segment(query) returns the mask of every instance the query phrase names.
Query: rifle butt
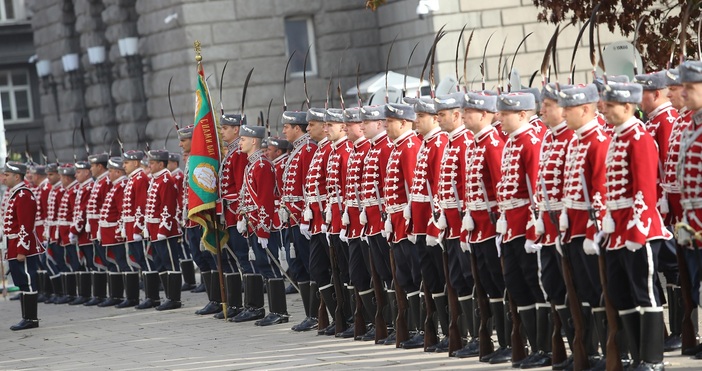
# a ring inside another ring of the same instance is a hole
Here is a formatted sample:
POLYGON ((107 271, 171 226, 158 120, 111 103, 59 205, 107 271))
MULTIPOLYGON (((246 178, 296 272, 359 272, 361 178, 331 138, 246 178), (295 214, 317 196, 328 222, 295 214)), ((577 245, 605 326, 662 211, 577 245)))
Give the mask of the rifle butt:
POLYGON ((605 255, 606 251, 602 251, 598 258, 599 266, 599 271, 602 288, 602 294, 604 299, 607 322, 607 331, 606 354, 608 355, 606 358, 606 369, 611 370, 618 371, 622 370, 621 360, 619 354, 620 354, 616 340, 618 328, 617 322, 618 314, 612 303, 608 295, 606 270, 605 255))
POLYGON ((581 304, 576 291, 572 277, 572 271, 569 259, 563 256, 561 261, 562 265, 563 275, 566 287, 567 296, 574 328, 574 337, 572 347, 574 369, 585 369, 589 368, 589 363, 584 344, 584 321, 581 309, 581 304))
MULTIPOLYGON (((692 318, 692 314, 695 307, 692 297, 689 271, 684 256, 685 248, 677 244, 676 245, 676 254, 679 271, 679 280, 682 299, 683 303, 683 314, 681 327, 682 331, 681 336, 682 343, 681 352, 687 349, 695 347, 697 343, 694 324, 692 318)), ((675 300, 673 297, 671 300, 675 300)))
POLYGON ((562 322, 556 311, 555 307, 552 303, 551 308, 551 316, 553 320, 552 345, 552 363, 555 364, 564 362, 567 358, 565 346, 561 333, 562 327, 562 322))
POLYGON ((389 254, 394 286, 398 308, 398 313, 395 322, 396 346, 398 348, 400 347, 402 342, 409 340, 409 335, 408 326, 406 318, 406 313, 408 305, 406 295, 402 287, 398 284, 395 265, 394 254, 391 247, 389 254))
POLYGON ((374 320, 375 331, 376 339, 375 337, 376 342, 382 339, 386 339, 388 337, 387 326, 383 313, 383 308, 385 305, 385 292, 383 283, 375 269, 373 260, 371 255, 370 260, 370 264, 373 288, 374 288, 374 294, 376 302, 376 310, 374 320))
POLYGON ((480 280, 477 262, 477 258, 474 253, 470 253, 471 269, 474 281, 475 303, 477 303, 480 315, 480 320, 478 333, 479 343, 479 357, 484 357, 494 352, 494 346, 491 337, 492 328, 488 328, 489 324, 489 320, 492 315, 489 304, 489 300, 480 280))
MULTIPOLYGON (((450 276, 448 262, 448 254, 447 250, 450 246, 446 245, 442 254, 443 260, 443 265, 446 284, 447 297, 449 305, 449 346, 448 353, 450 357, 453 352, 463 348, 463 343, 461 333, 458 324, 459 319, 460 307, 458 300, 458 296, 450 281, 450 276)), ((472 315, 472 313, 468 313, 465 315, 472 315)))
POLYGON ((433 298, 429 289, 422 282, 424 297, 425 295, 425 301, 426 317, 424 325, 424 348, 425 350, 429 347, 436 345, 438 342, 438 338, 436 330, 436 325, 434 321, 435 309, 435 304, 433 298))
POLYGON ((354 310, 354 338, 356 338, 364 335, 366 331, 366 321, 363 314, 364 309, 358 289, 355 289, 354 292, 356 303, 354 310))

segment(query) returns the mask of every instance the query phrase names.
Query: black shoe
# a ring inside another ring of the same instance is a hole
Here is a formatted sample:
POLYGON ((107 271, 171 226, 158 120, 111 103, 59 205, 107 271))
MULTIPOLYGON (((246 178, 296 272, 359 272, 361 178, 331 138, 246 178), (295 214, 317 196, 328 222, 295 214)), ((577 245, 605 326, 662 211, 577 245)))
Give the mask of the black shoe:
POLYGON ((161 311, 169 310, 178 309, 182 307, 182 303, 180 301, 170 300, 166 300, 160 305, 155 308, 156 310, 161 311))
POLYGON ((336 325, 334 321, 332 321, 330 325, 324 329, 320 330, 319 328, 318 331, 318 335, 334 336, 335 334, 336 329, 336 325))
POLYGON ((355 329, 352 323, 346 330, 340 333, 336 333, 335 336, 335 337, 340 338, 354 338, 355 333, 355 329))
POLYGON ((21 294, 22 293, 19 293, 11 297, 10 298, 9 300, 14 301, 20 300, 21 294))
POLYGON ((34 328, 38 328, 39 326, 39 321, 37 320, 32 320, 22 319, 20 322, 10 327, 11 330, 14 331, 29 329, 34 328))
MULTIPOLYGON (((588 371, 606 371, 606 358, 603 357, 598 360, 591 360, 589 363, 591 367, 588 371)), ((628 366, 621 365, 623 369, 628 369, 628 366)), ((551 368, 555 370, 556 365, 553 365, 551 368)), ((572 362, 571 360, 571 366, 570 366, 572 369, 572 362)), ((562 368, 565 369, 567 368, 562 368)))
POLYGON ((78 296, 80 297, 77 297, 72 301, 68 304, 71 305, 82 305, 88 302, 90 299, 86 297, 78 296))
POLYGON ((512 354, 512 349, 509 347, 501 347, 491 355, 489 362, 491 364, 499 364, 511 362, 512 354))
POLYGON ((204 283, 201 283, 195 287, 195 288, 189 291, 192 293, 199 293, 206 292, 206 288, 204 283))
POLYGON ((255 322, 255 325, 260 326, 267 326, 275 324, 286 323, 289 321, 289 315, 286 313, 282 314, 276 313, 269 313, 264 318, 255 322))
POLYGON ((48 298, 45 294, 41 293, 39 295, 38 293, 37 301, 40 303, 46 302, 46 301, 48 298))
POLYGON ((96 305, 99 307, 107 307, 114 306, 121 303, 123 300, 124 299, 116 298, 109 298, 96 305))
POLYGON ((479 356, 480 351, 478 339, 475 338, 470 341, 461 349, 453 352, 452 356, 459 358, 468 358, 475 357, 479 356))
POLYGON ((285 294, 293 294, 298 293, 297 289, 291 284, 290 284, 286 287, 285 292, 285 294))
POLYGON ((685 349, 682 353, 683 355, 694 356, 699 353, 702 352, 702 343, 701 343, 693 347, 685 349))
MULTIPOLYGON (((226 314, 227 319, 230 319, 234 317, 240 313, 245 309, 243 308, 228 307, 227 310, 226 314)), ((213 318, 217 319, 221 319, 220 320, 225 318, 224 313, 221 309, 218 313, 214 314, 213 318)))
POLYGON ((126 299, 124 300, 115 306, 117 308, 123 308, 134 307, 138 305, 140 305, 139 304, 138 300, 134 300, 126 299))
POLYGON ((154 301, 150 298, 146 298, 139 304, 134 308, 137 309, 147 309, 157 307, 160 305, 160 301, 154 301))
POLYGON ((538 351, 531 356, 526 360, 521 362, 520 367, 522 369, 538 368, 543 367, 551 366, 551 356, 543 351, 538 351))
POLYGON ((54 304, 58 297, 55 294, 51 294, 44 303, 47 304, 54 304))
POLYGON ((396 345, 396 334, 397 333, 393 332, 389 334, 387 338, 382 341, 377 342, 376 344, 391 345, 396 345))
POLYGON ((105 300, 104 298, 100 298, 94 297, 82 305, 87 306, 96 306, 105 300))
POLYGON ((374 326, 371 326, 369 330, 363 335, 359 337, 356 337, 355 340, 366 341, 375 341, 376 331, 374 326))
POLYGON ((680 350, 682 346, 682 342, 681 335, 670 335, 669 337, 665 339, 664 346, 664 352, 668 352, 678 350, 680 350))
POLYGON ((227 319, 231 322, 235 322, 237 323, 249 321, 261 319, 265 317, 265 308, 247 308, 240 313, 232 318, 227 319))
POLYGON ((442 340, 435 344, 435 345, 427 347, 424 352, 434 352, 439 353, 448 351, 448 345, 449 341, 448 336, 445 336, 442 340))
POLYGON ((181 286, 181 291, 189 291, 194 290, 197 286, 196 284, 192 284, 186 283, 184 282, 181 286))
POLYGON ((293 331, 302 332, 309 331, 314 329, 317 328, 318 324, 318 319, 313 317, 306 317, 300 324, 296 325, 291 328, 293 331))
POLYGON ((417 332, 414 336, 410 337, 410 339, 401 343, 400 346, 404 349, 412 349, 423 348, 424 346, 424 334, 420 332, 417 332))
POLYGON ((55 301, 55 304, 67 304, 75 300, 75 297, 69 296, 66 295, 59 298, 55 301))
POLYGON ((649 363, 642 361, 637 367, 632 370, 637 371, 660 371, 664 370, 664 364, 662 363, 649 363))
MULTIPOLYGON (((566 358, 563 362, 552 364, 552 370, 563 370, 571 368, 574 361, 573 355, 572 354, 566 358)), ((601 358, 598 362, 602 361, 605 358, 601 358)), ((591 365, 594 363, 590 363, 591 365)))
POLYGON ((196 311, 195 314, 202 315, 211 315, 217 313, 222 312, 222 304, 214 301, 210 301, 202 308, 196 311))

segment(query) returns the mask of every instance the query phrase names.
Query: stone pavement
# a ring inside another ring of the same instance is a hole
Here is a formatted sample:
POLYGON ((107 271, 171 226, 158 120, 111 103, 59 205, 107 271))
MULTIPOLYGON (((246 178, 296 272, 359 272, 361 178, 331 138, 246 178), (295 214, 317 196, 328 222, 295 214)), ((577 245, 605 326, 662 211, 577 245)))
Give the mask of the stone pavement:
MULTIPOLYGON (((0 370, 35 369, 50 370, 228 370, 263 369, 267 370, 310 369, 374 369, 378 368, 444 370, 454 369, 499 370, 510 369, 508 365, 486 365, 474 359, 449 359, 446 354, 428 354, 418 350, 405 350, 363 342, 319 336, 314 333, 297 333, 290 330, 291 323, 259 328, 251 323, 235 324, 192 314, 206 302, 206 295, 188 293, 183 293, 184 308, 163 313, 152 310, 138 311, 131 308, 125 309, 39 304, 40 328, 13 333, 8 327, 20 319, 19 301, 0 300, 0 370)), ((678 355, 667 354, 668 369, 683 370, 698 370, 702 368, 702 362, 678 355)), ((304 315, 299 295, 288 295, 289 310, 292 315, 291 321, 299 322, 304 315)))

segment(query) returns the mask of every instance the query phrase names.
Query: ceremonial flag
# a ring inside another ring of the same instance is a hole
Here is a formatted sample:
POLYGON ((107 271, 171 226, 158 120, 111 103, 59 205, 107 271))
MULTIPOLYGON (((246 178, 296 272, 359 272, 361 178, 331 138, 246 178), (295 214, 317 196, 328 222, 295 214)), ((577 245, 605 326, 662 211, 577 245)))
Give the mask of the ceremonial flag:
POLYGON ((205 247, 213 253, 217 254, 216 229, 219 228, 219 247, 224 246, 228 239, 228 234, 216 220, 215 208, 219 197, 219 171, 221 155, 221 150, 218 126, 215 118, 202 64, 199 49, 199 42, 196 42, 197 80, 195 95, 195 109, 194 126, 191 147, 188 164, 188 181, 189 185, 188 204, 188 217, 203 227, 202 241, 205 247))

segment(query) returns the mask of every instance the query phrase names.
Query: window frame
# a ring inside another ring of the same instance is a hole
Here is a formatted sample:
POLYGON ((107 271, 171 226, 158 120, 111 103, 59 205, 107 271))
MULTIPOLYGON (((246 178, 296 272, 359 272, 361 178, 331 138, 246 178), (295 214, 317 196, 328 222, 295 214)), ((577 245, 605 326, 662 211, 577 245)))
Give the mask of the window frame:
POLYGON ((25 8, 25 0, 0 0, 0 25, 20 22, 27 21, 27 14, 25 8), (11 1, 13 8, 13 17, 9 19, 6 15, 6 1, 11 1))
MULTIPOLYGON (((295 16, 293 17, 288 17, 284 19, 285 24, 289 21, 306 21, 307 38, 310 46, 310 56, 308 60, 307 76, 318 76, 318 68, 316 56, 316 43, 313 20, 312 16, 295 16)), ((286 59, 290 57, 291 51, 290 49, 288 33, 285 31, 285 39, 286 59)), ((303 70, 299 71, 290 71, 288 76, 295 78, 299 78, 303 77, 303 70)), ((306 50, 302 51, 297 51, 297 53, 306 52, 306 50)))
MULTIPOLYGON (((34 118, 33 95, 31 75, 28 69, 24 68, 13 68, 0 70, 0 74, 5 75, 9 85, 0 85, 0 93, 8 93, 9 98, 10 118, 3 118, 4 124, 11 125, 33 122, 34 118), (18 118, 18 112, 15 93, 18 91, 26 91, 27 95, 27 103, 28 117, 18 118), (18 72, 23 72, 26 76, 26 85, 15 85, 12 78, 13 73, 17 73, 18 72)), ((6 109, 3 105, 3 111, 6 109)), ((2 105, 1 100, 0 105, 2 105)))

